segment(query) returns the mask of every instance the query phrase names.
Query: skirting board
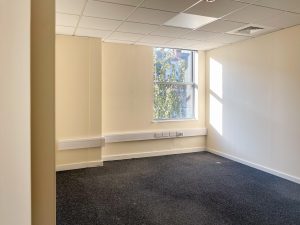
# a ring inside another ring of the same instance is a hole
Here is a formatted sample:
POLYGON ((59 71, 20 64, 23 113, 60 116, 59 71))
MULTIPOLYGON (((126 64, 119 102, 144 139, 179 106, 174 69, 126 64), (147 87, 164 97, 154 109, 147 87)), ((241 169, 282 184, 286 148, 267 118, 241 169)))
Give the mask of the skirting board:
POLYGON ((187 153, 191 153, 205 151, 205 148, 197 147, 193 148, 175 149, 168 150, 154 151, 149 152, 133 153, 126 154, 108 155, 102 157, 102 158, 104 162, 107 161, 111 161, 128 159, 139 158, 151 157, 168 155, 181 154, 187 153))
POLYGON ((254 168, 268 173, 282 178, 296 183, 300 184, 300 178, 272 169, 261 165, 244 160, 235 156, 230 155, 210 148, 207 148, 206 150, 211 153, 221 156, 240 163, 254 168))
POLYGON ((103 161, 101 160, 102 161, 98 160, 100 161, 90 161, 75 163, 67 164, 57 165, 56 167, 56 171, 61 171, 70 170, 86 168, 96 167, 103 166, 103 161))

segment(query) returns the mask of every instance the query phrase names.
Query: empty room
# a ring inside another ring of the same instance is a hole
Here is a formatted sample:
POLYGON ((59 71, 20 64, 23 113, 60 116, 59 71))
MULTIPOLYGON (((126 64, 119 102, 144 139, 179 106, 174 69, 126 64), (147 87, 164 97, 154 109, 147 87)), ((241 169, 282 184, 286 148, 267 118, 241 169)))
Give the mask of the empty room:
POLYGON ((3 32, 1 36, 0 99, 0 172, 0 224, 9 225, 300 225, 300 13, 300 0, 42 0, 3 0, 0 4, 0 22, 3 32))
POLYGON ((300 152, 299 146, 300 122, 299 116, 300 104, 300 63, 300 1, 241 1, 219 0, 212 1, 180 0, 113 0, 109 1, 57 0, 56 7, 56 132, 57 143, 56 160, 57 174, 57 221, 58 225, 110 224, 180 225, 215 224, 300 224, 300 152))

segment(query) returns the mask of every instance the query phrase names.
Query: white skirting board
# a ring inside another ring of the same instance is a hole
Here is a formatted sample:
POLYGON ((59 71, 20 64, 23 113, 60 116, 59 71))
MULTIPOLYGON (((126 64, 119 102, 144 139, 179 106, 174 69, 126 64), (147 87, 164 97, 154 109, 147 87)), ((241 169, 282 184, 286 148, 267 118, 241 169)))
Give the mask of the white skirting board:
POLYGON ((244 160, 235 156, 218 151, 214 149, 208 148, 206 150, 211 153, 221 156, 240 163, 254 168, 271 174, 285 179, 296 183, 300 184, 300 178, 272 169, 261 165, 244 160))
POLYGON ((76 163, 67 164, 57 165, 56 167, 56 171, 61 171, 70 170, 86 168, 97 167, 103 166, 103 161, 101 160, 97 160, 99 161, 87 161, 76 163))
POLYGON ((126 159, 141 158, 158 156, 171 155, 178 154, 191 153, 205 151, 205 148, 197 147, 193 148, 175 149, 164 150, 158 151, 145 152, 135 153, 122 154, 114 155, 106 155, 102 157, 103 162, 107 161, 122 160, 126 159))

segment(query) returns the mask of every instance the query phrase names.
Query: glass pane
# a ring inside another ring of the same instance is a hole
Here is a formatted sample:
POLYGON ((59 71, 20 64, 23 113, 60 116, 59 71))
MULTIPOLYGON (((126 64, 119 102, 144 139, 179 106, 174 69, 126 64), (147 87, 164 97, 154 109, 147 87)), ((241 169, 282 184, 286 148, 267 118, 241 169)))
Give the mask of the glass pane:
POLYGON ((169 119, 189 119, 194 118, 194 87, 191 85, 187 85, 165 84, 154 84, 154 119, 160 120, 169 119))
POLYGON ((179 49, 161 48, 154 48, 154 81, 165 82, 193 82, 192 69, 193 69, 192 60, 193 55, 191 50, 186 50, 179 49))

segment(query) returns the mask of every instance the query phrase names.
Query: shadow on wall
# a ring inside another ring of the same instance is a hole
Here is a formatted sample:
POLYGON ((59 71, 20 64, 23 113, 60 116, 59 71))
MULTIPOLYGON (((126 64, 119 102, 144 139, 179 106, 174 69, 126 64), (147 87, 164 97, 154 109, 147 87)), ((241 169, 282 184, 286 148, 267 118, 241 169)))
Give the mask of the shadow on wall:
POLYGON ((222 136, 223 134, 223 106, 222 102, 223 98, 223 68, 221 63, 212 58, 210 58, 209 63, 210 70, 209 91, 209 122, 212 127, 222 136))

